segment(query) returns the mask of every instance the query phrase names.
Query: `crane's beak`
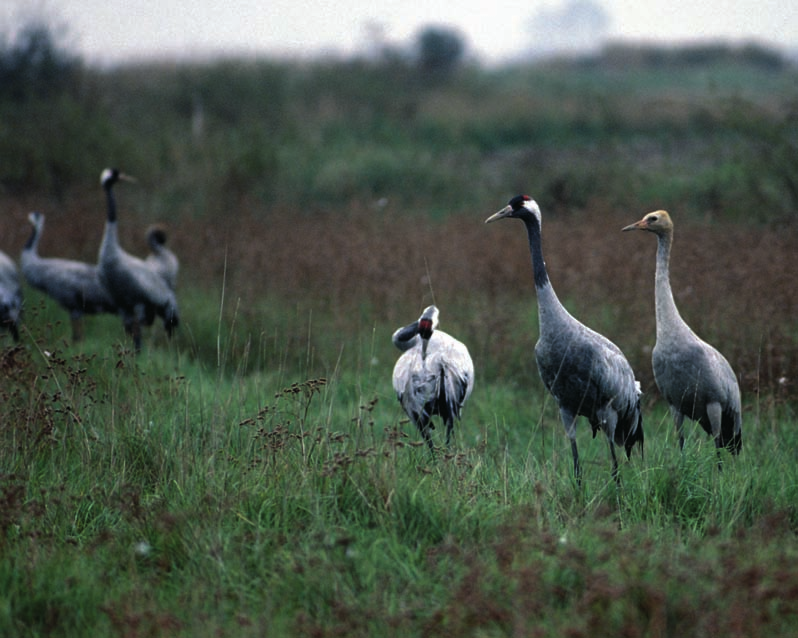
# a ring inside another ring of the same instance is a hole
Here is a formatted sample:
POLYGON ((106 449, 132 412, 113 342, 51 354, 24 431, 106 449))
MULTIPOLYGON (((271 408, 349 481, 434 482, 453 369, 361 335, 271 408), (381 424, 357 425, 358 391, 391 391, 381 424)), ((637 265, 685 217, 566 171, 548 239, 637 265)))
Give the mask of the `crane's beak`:
POLYGON ((513 210, 511 206, 507 205, 502 209, 498 211, 486 219, 484 223, 490 223, 503 218, 511 214, 513 210))
POLYGON ((422 338, 422 360, 425 360, 426 357, 429 340, 429 338, 422 338))
POLYGON ((639 221, 622 228, 622 232, 634 230, 644 230, 646 225, 645 222, 645 218, 639 221))
POLYGON ((130 183, 137 183, 137 179, 127 174, 123 173, 120 172, 118 176, 119 180, 126 181, 130 183))

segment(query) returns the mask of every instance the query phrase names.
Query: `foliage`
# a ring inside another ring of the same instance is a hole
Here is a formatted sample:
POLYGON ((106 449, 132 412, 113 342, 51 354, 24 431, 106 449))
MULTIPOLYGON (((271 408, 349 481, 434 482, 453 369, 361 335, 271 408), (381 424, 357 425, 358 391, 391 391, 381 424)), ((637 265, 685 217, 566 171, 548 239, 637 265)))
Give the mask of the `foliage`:
POLYGON ((31 22, 22 26, 18 33, 12 38, 6 37, 0 48, 0 100, 10 100, 21 104, 32 99, 46 100, 76 88, 79 78, 80 64, 57 40, 55 30, 45 23, 31 22))
POLYGON ((783 70, 787 63, 784 58, 776 51, 759 43, 751 42, 736 46, 720 42, 698 43, 679 46, 657 45, 633 45, 621 42, 606 45, 599 54, 583 60, 583 64, 612 66, 622 68, 632 65, 649 68, 663 68, 667 67, 679 70, 685 67, 704 67, 717 64, 728 65, 750 66, 768 72, 783 70))
POLYGON ((417 54, 419 71, 429 80, 440 81, 448 79, 461 63, 465 48, 462 37, 452 29, 441 27, 428 27, 419 32, 417 46, 418 50, 417 54))
MULTIPOLYGON (((345 207, 385 200, 438 215, 491 198, 496 191, 533 191, 546 209, 582 210, 607 201, 624 208, 641 201, 677 208, 694 217, 749 218, 752 212, 763 221, 795 215, 795 67, 765 62, 767 49, 708 47, 706 51, 641 49, 632 55, 611 47, 595 60, 556 61, 491 69, 463 63, 460 35, 436 26, 420 32, 415 56, 304 62, 224 59, 176 65, 167 62, 100 70, 83 68, 62 52, 45 30, 29 40, 45 53, 5 56, 36 71, 33 87, 47 87, 47 96, 28 89, 25 107, 7 94, 0 101, 0 184, 10 195, 47 194, 63 200, 71 190, 84 190, 103 165, 116 164, 157 187, 157 201, 173 215, 211 213, 229 206, 245 206, 259 216, 274 207, 305 208, 310 199, 345 207), (50 58, 59 70, 60 84, 47 81, 50 58), (777 152, 767 153, 771 140, 777 152)), ((27 82, 28 72, 16 71, 16 82, 27 82)))

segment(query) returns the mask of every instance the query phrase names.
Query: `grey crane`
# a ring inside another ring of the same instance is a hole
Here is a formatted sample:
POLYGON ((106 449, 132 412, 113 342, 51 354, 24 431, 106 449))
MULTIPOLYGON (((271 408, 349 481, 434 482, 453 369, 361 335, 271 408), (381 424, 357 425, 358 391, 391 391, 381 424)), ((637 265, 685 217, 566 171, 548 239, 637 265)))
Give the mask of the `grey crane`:
POLYGON ((0 250, 0 326, 7 328, 15 341, 19 341, 19 323, 23 300, 16 263, 5 253, 0 250))
POLYGON ((120 311, 126 332, 132 335, 136 352, 141 350, 141 325, 152 325, 156 315, 162 317, 167 335, 171 336, 179 321, 178 305, 174 292, 163 278, 142 260, 124 251, 118 242, 117 212, 113 186, 120 180, 132 180, 115 168, 107 168, 101 174, 101 184, 106 193, 107 207, 107 216, 104 234, 99 253, 99 278, 109 292, 120 311))
POLYGON ((640 398, 641 390, 630 365, 619 348, 606 338, 575 319, 560 302, 549 279, 542 253, 541 238, 541 212, 536 202, 526 195, 519 195, 512 198, 506 206, 488 218, 486 224, 504 218, 517 218, 524 222, 527 231, 536 287, 539 316, 539 337, 534 349, 538 369, 544 384, 558 404, 561 419, 571 443, 574 471, 577 482, 581 486, 581 470, 576 440, 576 421, 579 416, 585 416, 591 424, 594 438, 600 428, 606 434, 611 452, 613 478, 619 482, 615 444, 624 446, 628 459, 635 445, 639 442, 642 456, 644 437, 640 398))
POLYGON ((158 273, 166 282, 172 290, 175 290, 179 268, 179 261, 177 257, 166 245, 167 237, 166 230, 162 224, 154 224, 147 229, 146 237, 148 245, 150 249, 150 254, 145 258, 145 263, 158 273))
POLYGON ((43 292, 52 298, 70 314, 73 341, 81 341, 83 337, 83 314, 116 313, 116 307, 110 295, 100 281, 97 265, 74 260, 59 258, 44 258, 39 255, 38 248, 45 222, 45 217, 42 213, 34 211, 27 216, 32 226, 32 232, 21 253, 20 261, 22 273, 29 285, 43 292))
POLYGON ((418 320, 395 331, 392 336, 393 344, 404 352, 396 362, 393 373, 393 386, 402 407, 417 427, 430 450, 434 452, 430 431, 434 426, 431 420, 435 414, 442 419, 446 428, 446 446, 450 444, 455 419, 459 420, 462 407, 472 392, 474 383, 474 366, 467 348, 463 343, 437 328, 439 320, 439 309, 433 305, 426 308, 418 320))
POLYGON ((655 380, 660 392, 670 406, 679 439, 680 450, 684 447, 683 421, 685 417, 698 422, 705 431, 713 437, 718 450, 725 446, 733 455, 739 453, 742 447, 741 414, 741 398, 737 378, 725 357, 713 347, 699 338, 681 317, 674 300, 670 282, 669 268, 670 254, 673 238, 673 223, 667 211, 660 210, 648 214, 639 221, 623 228, 622 231, 643 230, 655 233, 658 243, 656 257, 655 288, 656 343, 651 355, 655 380))

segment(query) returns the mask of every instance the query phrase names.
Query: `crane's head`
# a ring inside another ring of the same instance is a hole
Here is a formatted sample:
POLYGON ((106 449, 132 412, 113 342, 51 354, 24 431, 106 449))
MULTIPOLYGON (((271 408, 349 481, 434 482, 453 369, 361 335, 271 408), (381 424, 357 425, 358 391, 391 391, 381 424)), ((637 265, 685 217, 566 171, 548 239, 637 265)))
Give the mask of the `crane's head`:
POLYGON ((146 234, 148 245, 152 248, 161 247, 165 245, 167 241, 167 234, 165 226, 161 224, 154 224, 147 228, 146 234))
POLYGON ((622 231, 639 230, 645 230, 659 234, 670 232, 673 230, 673 223, 668 213, 664 209, 646 214, 641 220, 623 228, 622 231))
POLYGON ((33 211, 28 214, 28 219, 31 224, 35 229, 40 230, 44 223, 44 216, 41 212, 33 211))
POLYGON ((102 171, 100 180, 102 187, 107 189, 114 185, 117 181, 121 180, 131 182, 136 182, 135 178, 119 171, 117 168, 107 168, 102 171))
POLYGON ((428 342, 438 325, 439 311, 436 306, 431 305, 424 310, 418 321, 419 325, 419 334, 422 340, 422 360, 426 357, 428 342))
POLYGON ((486 219, 484 223, 490 223, 494 221, 508 217, 512 217, 525 219, 534 218, 540 226, 541 220, 541 215, 540 210, 536 202, 530 197, 526 195, 517 195, 510 200, 506 206, 486 219))

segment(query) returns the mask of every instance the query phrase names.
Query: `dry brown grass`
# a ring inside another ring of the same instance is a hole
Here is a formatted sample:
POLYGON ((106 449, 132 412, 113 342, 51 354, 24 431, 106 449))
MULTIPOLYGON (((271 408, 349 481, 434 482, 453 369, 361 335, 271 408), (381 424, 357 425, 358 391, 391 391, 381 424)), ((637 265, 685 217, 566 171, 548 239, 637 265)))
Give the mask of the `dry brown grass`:
MULTIPOLYGON (((444 323, 456 326, 497 374, 515 373, 511 362, 535 342, 534 328, 524 334, 517 324, 519 311, 534 313, 534 292, 524 226, 513 220, 485 227, 483 221, 493 210, 461 210, 442 221, 431 221, 421 212, 358 205, 344 211, 267 211, 245 206, 210 220, 184 219, 170 223, 169 244, 182 260, 181 289, 219 287, 226 272, 227 295, 241 300, 242 309, 261 298, 282 298, 289 304, 312 308, 340 328, 365 313, 372 322, 398 325, 410 320, 426 304, 434 301, 442 307, 444 323)), ((750 226, 680 221, 678 210, 671 211, 677 225, 672 261, 672 282, 677 305, 693 330, 724 352, 741 378, 744 392, 771 390, 795 394, 798 375, 798 294, 794 256, 798 230, 795 226, 750 226)), ((652 387, 649 354, 654 341, 653 293, 655 238, 641 233, 622 234, 619 228, 640 218, 648 209, 621 211, 598 205, 591 212, 544 215, 544 252, 554 286, 563 301, 577 317, 616 341, 627 354, 646 387, 652 387)), ((98 196, 77 201, 52 214, 40 202, 6 201, 0 225, 0 249, 17 256, 30 230, 24 216, 37 205, 48 217, 40 253, 93 261, 102 232, 102 199, 98 196)), ((123 201, 120 235, 124 246, 142 256, 146 251, 144 230, 153 219, 127 212, 123 201)), ((218 308, 212 308, 208 318, 218 316, 218 308)))

